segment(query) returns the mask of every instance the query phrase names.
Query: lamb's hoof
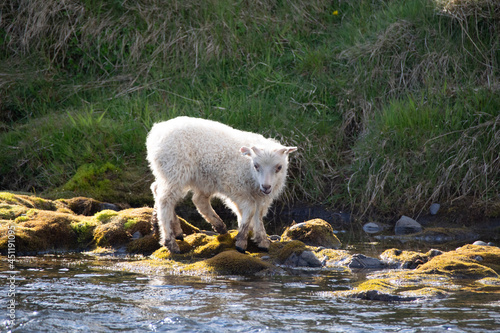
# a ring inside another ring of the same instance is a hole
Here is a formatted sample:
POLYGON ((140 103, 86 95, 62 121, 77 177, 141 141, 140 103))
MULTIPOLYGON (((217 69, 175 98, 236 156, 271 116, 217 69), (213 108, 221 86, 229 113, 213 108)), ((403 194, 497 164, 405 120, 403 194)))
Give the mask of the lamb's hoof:
POLYGON ((269 252, 269 248, 267 247, 265 247, 257 246, 258 250, 262 252, 269 252))
POLYGON ((175 237, 176 240, 184 241, 184 235, 182 234, 175 237))
POLYGON ((245 254, 246 250, 238 246, 236 246, 236 250, 241 253, 245 254))
POLYGON ((170 253, 175 254, 181 254, 180 249, 178 245, 175 241, 176 240, 171 240, 173 241, 165 241, 162 245, 168 249, 170 253))
POLYGON ((225 225, 221 225, 223 226, 214 226, 213 228, 217 233, 221 234, 225 234, 227 233, 227 229, 225 225))

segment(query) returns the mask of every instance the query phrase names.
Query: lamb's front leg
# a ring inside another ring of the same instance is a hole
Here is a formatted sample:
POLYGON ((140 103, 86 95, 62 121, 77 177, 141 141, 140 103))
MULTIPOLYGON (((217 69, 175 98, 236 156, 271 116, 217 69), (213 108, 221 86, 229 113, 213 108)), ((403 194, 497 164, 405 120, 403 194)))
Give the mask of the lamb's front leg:
POLYGON ((254 233, 253 240, 257 245, 260 250, 267 252, 269 250, 270 242, 267 236, 263 222, 263 218, 267 213, 269 205, 262 205, 257 209, 257 213, 254 216, 252 220, 253 232, 254 233))
POLYGON ((242 205, 237 205, 242 213, 241 220, 239 227, 238 233, 236 237, 236 245, 235 243, 236 248, 239 252, 244 253, 247 247, 248 234, 251 224, 252 219, 253 219, 257 212, 255 204, 250 203, 246 202, 242 205))

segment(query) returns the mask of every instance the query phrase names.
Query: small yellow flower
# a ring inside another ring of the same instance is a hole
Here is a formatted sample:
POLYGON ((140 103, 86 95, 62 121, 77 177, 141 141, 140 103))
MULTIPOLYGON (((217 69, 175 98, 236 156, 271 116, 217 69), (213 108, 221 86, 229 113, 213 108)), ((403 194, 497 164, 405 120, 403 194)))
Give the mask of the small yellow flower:
POLYGON ((332 14, 335 16, 337 16, 339 14, 338 10, 335 10, 335 12, 334 10, 332 14))

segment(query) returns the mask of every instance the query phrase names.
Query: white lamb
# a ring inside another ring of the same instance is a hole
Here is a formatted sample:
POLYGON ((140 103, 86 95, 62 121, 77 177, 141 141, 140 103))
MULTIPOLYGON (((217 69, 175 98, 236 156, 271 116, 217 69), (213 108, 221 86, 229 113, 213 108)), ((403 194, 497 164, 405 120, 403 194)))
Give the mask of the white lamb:
POLYGON ((176 205, 189 191, 193 192, 192 200, 200 214, 218 232, 222 234, 227 232, 225 224, 213 209, 210 203, 211 197, 216 196, 222 199, 237 215, 239 231, 236 237, 236 247, 238 251, 245 252, 249 230, 253 230, 253 239, 261 250, 268 250, 269 243, 262 220, 271 204, 283 189, 287 173, 288 155, 297 149, 296 147, 285 147, 273 139, 266 139, 261 135, 234 129, 218 122, 188 117, 178 117, 165 122, 155 124, 147 136, 147 158, 156 180, 151 186, 154 197, 161 238, 160 243, 174 253, 179 253, 179 248, 175 240, 183 237, 182 230, 174 209, 176 205))

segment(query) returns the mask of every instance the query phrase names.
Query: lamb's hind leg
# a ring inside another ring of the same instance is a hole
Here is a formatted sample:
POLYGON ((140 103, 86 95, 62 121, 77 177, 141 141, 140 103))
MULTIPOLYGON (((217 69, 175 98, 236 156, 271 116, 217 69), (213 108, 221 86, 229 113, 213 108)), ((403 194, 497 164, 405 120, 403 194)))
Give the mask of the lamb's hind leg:
POLYGON ((210 223, 215 231, 221 234, 227 233, 227 228, 223 221, 213 209, 210 203, 210 197, 201 192, 195 191, 193 194, 192 200, 196 207, 198 211, 206 221, 210 223))
POLYGON ((179 247, 175 241, 175 235, 179 232, 180 226, 178 219, 175 213, 175 206, 178 200, 179 196, 177 192, 169 188, 168 186, 164 188, 157 186, 156 191, 153 191, 155 198, 155 206, 157 209, 157 215, 160 233, 160 244, 168 248, 171 253, 180 253, 179 247))

